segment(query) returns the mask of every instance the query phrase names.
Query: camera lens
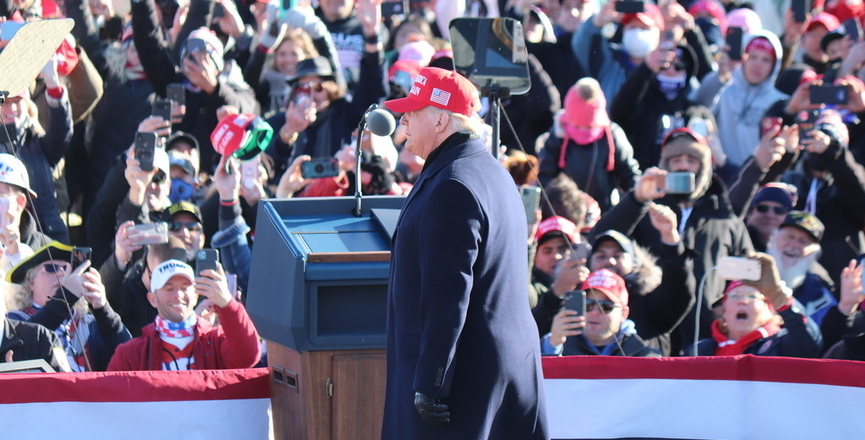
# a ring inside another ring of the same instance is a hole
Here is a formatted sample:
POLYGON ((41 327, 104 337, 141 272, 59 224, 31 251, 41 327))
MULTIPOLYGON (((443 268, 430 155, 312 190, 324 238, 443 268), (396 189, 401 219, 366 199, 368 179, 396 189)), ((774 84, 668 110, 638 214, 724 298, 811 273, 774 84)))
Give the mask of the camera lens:
POLYGON ((314 169, 316 173, 323 173, 324 169, 324 166, 321 164, 317 164, 314 169))

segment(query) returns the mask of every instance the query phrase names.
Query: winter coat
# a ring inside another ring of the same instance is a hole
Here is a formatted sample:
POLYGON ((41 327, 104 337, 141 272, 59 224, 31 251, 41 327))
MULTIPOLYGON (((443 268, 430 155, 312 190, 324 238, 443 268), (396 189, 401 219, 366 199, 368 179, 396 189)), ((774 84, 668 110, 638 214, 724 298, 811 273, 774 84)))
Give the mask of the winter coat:
POLYGON ((524 211, 512 179, 480 140, 469 141, 466 134, 454 134, 444 141, 429 157, 416 185, 405 201, 393 238, 388 292, 387 337, 387 382, 382 439, 548 439, 538 336, 526 305, 527 278, 524 211), (451 423, 437 427, 422 420, 414 408, 415 391, 442 400, 450 406, 451 423))
POLYGON ((641 173, 639 166, 633 155, 633 149, 624 132, 617 124, 613 123, 609 127, 615 147, 612 171, 607 171, 609 150, 608 136, 604 136, 590 145, 581 145, 569 139, 565 141, 565 133, 559 121, 561 113, 556 118, 542 149, 539 153, 539 178, 544 186, 562 171, 574 180, 579 188, 597 201, 603 213, 613 206, 613 192, 618 189, 625 191, 632 189, 641 173), (560 169, 560 157, 563 146, 567 149, 565 153, 565 167, 560 169))
MULTIPOLYGON (((239 302, 232 300, 224 307, 218 308, 219 325, 214 327, 202 319, 196 320, 194 346, 192 353, 196 370, 250 368, 259 361, 261 354, 259 336, 245 309, 239 302)), ((162 360, 163 346, 154 323, 144 328, 142 335, 118 347, 108 367, 108 371, 124 371, 163 370, 162 360)))

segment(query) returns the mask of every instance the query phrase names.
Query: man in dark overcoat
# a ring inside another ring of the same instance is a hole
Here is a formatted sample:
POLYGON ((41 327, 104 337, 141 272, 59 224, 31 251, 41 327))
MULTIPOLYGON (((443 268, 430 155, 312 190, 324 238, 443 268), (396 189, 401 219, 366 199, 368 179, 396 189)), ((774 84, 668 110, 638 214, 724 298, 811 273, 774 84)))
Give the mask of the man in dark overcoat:
POLYGON ((519 194, 510 176, 478 138, 485 128, 477 113, 479 106, 477 89, 465 78, 454 72, 436 68, 423 68, 416 77, 408 97, 386 102, 388 109, 403 114, 401 121, 407 136, 406 149, 427 160, 419 178, 404 205, 393 240, 388 296, 387 347, 387 387, 382 439, 549 439, 545 410, 538 333, 525 299, 528 282, 526 220, 519 194))

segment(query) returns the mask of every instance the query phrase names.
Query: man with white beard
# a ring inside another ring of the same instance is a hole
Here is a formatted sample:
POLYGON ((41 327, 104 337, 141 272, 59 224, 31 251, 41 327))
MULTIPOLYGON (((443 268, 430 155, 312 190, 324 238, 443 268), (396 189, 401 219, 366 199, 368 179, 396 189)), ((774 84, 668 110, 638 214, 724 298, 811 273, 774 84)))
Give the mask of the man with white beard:
POLYGON ((793 290, 793 297, 800 303, 803 314, 819 325, 829 309, 838 303, 832 292, 834 288, 831 278, 826 271, 817 261, 821 254, 820 240, 825 229, 823 224, 816 216, 804 211, 790 211, 779 227, 772 235, 767 246, 767 253, 774 258, 782 280, 793 290))

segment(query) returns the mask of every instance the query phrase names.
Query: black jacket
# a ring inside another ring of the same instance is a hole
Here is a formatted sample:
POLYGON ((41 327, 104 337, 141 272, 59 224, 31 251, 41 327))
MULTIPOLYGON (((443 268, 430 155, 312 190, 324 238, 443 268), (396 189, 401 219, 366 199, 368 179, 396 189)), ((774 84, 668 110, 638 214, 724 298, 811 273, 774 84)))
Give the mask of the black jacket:
MULTIPOLYGON (((751 252, 753 248, 745 226, 741 219, 733 213, 722 182, 714 178, 705 194, 695 201, 692 211, 685 225, 682 240, 687 255, 693 259, 693 274, 695 280, 702 280, 703 275, 715 267, 720 259, 725 256, 744 256, 751 252)), ((592 235, 612 228, 629 236, 639 244, 648 248, 654 254, 661 255, 663 245, 658 232, 651 224, 647 214, 648 204, 637 201, 631 191, 612 209, 603 216, 593 228, 592 235)), ((722 279, 708 279, 703 289, 703 297, 701 309, 700 333, 701 337, 710 337, 709 325, 714 318, 709 307, 723 294, 722 279)), ((695 322, 693 318, 695 314, 692 310, 679 327, 681 335, 688 341, 692 340, 695 322)), ((667 196, 654 201, 669 206, 681 221, 681 208, 674 197, 667 196)))
POLYGON ((4 332, 0 345, 0 362, 5 362, 7 353, 11 350, 13 354, 13 361, 20 361, 42 359, 57 371, 61 371, 60 364, 55 354, 64 352, 56 335, 45 327, 37 324, 10 319, 3 317, 4 332))

